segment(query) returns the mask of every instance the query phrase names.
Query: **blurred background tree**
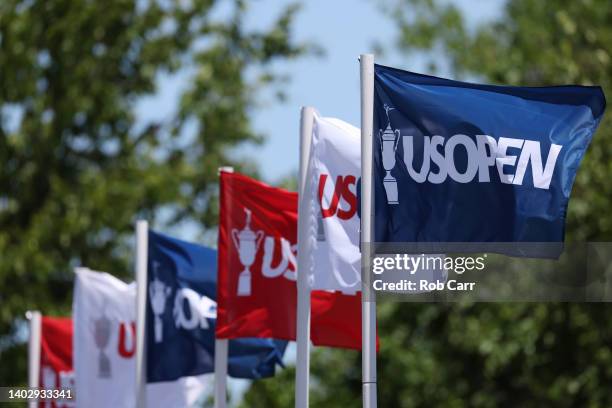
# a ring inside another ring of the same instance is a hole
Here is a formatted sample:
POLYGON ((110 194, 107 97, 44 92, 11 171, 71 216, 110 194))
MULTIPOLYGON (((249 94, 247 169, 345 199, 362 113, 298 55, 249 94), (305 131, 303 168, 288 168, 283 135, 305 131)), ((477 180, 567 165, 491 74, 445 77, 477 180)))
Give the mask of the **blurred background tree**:
POLYGON ((245 0, 197 0, 185 1, 129 0, 90 1, 84 0, 7 0, 0 2, 0 266, 0 385, 24 384, 26 366, 23 316, 26 309, 40 309, 46 314, 69 314, 72 296, 72 266, 87 265, 125 276, 130 274, 133 223, 141 215, 154 222, 172 225, 189 219, 205 227, 215 226, 217 167, 231 164, 238 170, 254 173, 254 165, 243 159, 236 161, 231 150, 244 143, 260 143, 263 137, 252 130, 248 115, 255 106, 255 94, 263 87, 277 91, 286 78, 271 67, 276 60, 295 58, 313 49, 307 44, 296 44, 290 37, 296 6, 289 6, 267 30, 245 31, 243 21, 248 12, 245 0), (141 125, 135 121, 135 105, 140 99, 156 94, 156 77, 188 68, 193 75, 176 112, 155 112, 155 117, 164 118, 141 125), (225 17, 215 18, 221 6, 225 17))
MULTIPOLYGON (((612 312, 607 304, 432 304, 397 303, 378 305, 381 351, 378 358, 378 398, 380 407, 612 407, 612 394, 608 391, 612 376, 612 312)), ((464 17, 452 2, 440 0, 382 0, 381 5, 399 30, 395 48, 384 52, 400 52, 407 56, 424 53, 430 57, 429 73, 441 72, 454 78, 491 83, 538 86, 573 83, 587 85, 600 84, 608 96, 612 94, 612 3, 607 0, 508 0, 500 19, 476 27, 468 26, 464 17)), ((579 170, 568 211, 567 240, 572 241, 610 241, 612 237, 612 156, 612 121, 608 113, 604 118, 579 170)), ((361 361, 359 352, 316 348, 312 357, 311 406, 352 407, 361 405, 361 361)), ((243 406, 290 407, 293 403, 293 373, 285 370, 279 377, 253 383, 245 396, 243 406)))

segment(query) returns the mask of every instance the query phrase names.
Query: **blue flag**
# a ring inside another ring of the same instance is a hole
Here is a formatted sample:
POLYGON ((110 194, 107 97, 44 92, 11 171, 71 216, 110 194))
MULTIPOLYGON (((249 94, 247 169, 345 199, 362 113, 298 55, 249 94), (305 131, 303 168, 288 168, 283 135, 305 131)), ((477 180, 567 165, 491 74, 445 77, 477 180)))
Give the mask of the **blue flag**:
MULTIPOLYGON (((606 99, 600 87, 572 86, 542 87, 518 87, 483 85, 448 80, 375 65, 373 169, 373 182, 375 217, 375 242, 409 243, 508 242, 521 243, 563 243, 566 211, 576 172, 604 112, 606 99)), ((554 251, 543 256, 559 256, 561 244, 554 251)))
MULTIPOLYGON (((150 231, 149 234, 147 310, 147 372, 148 382, 172 381, 182 377, 214 372, 214 357, 216 305, 217 251, 150 231)), ((233 377, 254 379, 273 376, 276 364, 281 364, 287 341, 267 339, 238 339, 229 341, 228 374, 233 377)))

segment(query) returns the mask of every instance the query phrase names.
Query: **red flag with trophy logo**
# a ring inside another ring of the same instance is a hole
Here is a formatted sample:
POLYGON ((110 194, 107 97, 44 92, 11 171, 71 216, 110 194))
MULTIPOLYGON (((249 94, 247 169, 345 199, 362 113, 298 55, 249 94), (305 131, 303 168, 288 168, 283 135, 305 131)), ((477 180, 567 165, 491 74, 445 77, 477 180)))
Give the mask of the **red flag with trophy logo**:
MULTIPOLYGON (((297 220, 298 194, 273 187, 236 173, 221 172, 218 283, 218 316, 216 334, 218 338, 263 337, 291 340, 296 339, 296 317, 297 297, 296 282, 297 220)), ((361 304, 359 296, 347 296, 337 293, 313 291, 311 295, 311 339, 318 345, 361 349, 361 304)))
MULTIPOLYGON (((47 389, 74 389, 73 352, 72 342, 73 332, 72 319, 65 317, 53 317, 43 316, 41 323, 41 346, 40 369, 40 387, 47 389)), ((40 401, 39 407, 71 407, 75 406, 75 399, 40 401)))

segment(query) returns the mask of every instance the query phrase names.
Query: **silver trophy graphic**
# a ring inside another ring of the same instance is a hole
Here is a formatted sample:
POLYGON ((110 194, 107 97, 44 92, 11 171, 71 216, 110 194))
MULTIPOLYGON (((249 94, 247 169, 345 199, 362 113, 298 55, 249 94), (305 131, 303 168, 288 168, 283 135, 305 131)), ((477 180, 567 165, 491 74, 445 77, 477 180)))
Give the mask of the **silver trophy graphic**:
POLYGON ((396 157, 395 155, 400 137, 400 132, 397 128, 395 131, 391 129, 389 114, 390 111, 395 109, 385 104, 384 108, 387 116, 388 122, 387 126, 385 130, 379 129, 379 136, 381 139, 381 151, 383 166, 386 171, 386 174, 383 181, 387 197, 388 204, 398 204, 398 192, 397 181, 391 174, 391 170, 395 167, 396 161, 396 157))
POLYGON ((104 350, 109 343, 111 332, 111 321, 103 312, 101 317, 93 321, 94 339, 96 345, 100 352, 98 359, 98 378, 111 378, 111 363, 109 357, 105 354, 104 350))
POLYGON ((158 278, 157 271, 159 267, 159 262, 153 261, 153 268, 155 277, 151 282, 149 286, 149 297, 152 310, 155 317, 154 322, 155 342, 158 343, 162 342, 163 338, 163 322, 161 318, 165 310, 166 302, 166 298, 170 295, 171 289, 168 285, 165 284, 158 278))
POLYGON ((243 230, 232 229, 231 234, 234 244, 239 254, 240 261, 244 267, 244 269, 239 276, 237 296, 249 296, 251 293, 251 273, 249 269, 255 260, 255 256, 260 245, 264 235, 263 231, 254 232, 250 227, 251 217, 251 210, 244 208, 246 215, 246 224, 243 230))
POLYGON ((317 241, 321 242, 326 241, 324 223, 322 215, 320 211, 317 218, 317 241))

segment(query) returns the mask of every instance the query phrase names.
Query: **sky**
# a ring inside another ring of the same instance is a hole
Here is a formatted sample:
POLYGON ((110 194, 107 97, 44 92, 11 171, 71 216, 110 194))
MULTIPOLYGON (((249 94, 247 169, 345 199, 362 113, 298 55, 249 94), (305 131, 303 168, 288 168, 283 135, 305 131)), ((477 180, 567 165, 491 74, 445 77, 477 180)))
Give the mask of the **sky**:
MULTIPOLYGON (((295 24, 295 41, 313 41, 326 51, 323 58, 308 57, 283 65, 282 70, 290 74, 291 80, 286 90, 289 97, 285 103, 277 103, 255 111, 251 117, 255 129, 268 136, 262 148, 249 146, 251 153, 255 148, 264 181, 274 182, 293 171, 297 171, 298 159, 300 106, 313 106, 324 116, 332 116, 358 126, 360 121, 360 92, 358 55, 371 52, 376 41, 388 49, 383 57, 376 59, 376 63, 424 73, 424 58, 415 57, 411 60, 396 52, 393 47, 397 40, 397 30, 390 18, 381 11, 379 2, 375 0, 309 0, 304 2, 295 24)), ((499 0, 485 1, 466 0, 454 2, 464 10, 469 22, 474 24, 497 16, 501 13, 503 2, 499 0)), ((273 10, 281 10, 284 5, 291 4, 290 0, 264 0, 255 3, 247 23, 259 28, 271 23, 275 14, 273 10)))
MULTIPOLYGON (((397 30, 391 19, 382 13, 379 0, 304 0, 294 23, 293 39, 297 42, 307 41, 317 43, 326 52, 323 57, 305 57, 289 62, 283 62, 273 65, 277 72, 289 74, 290 81, 284 90, 289 98, 284 102, 276 102, 264 91, 261 96, 262 105, 250 114, 251 122, 256 131, 264 135, 267 141, 261 146, 246 145, 236 150, 237 157, 249 157, 258 163, 264 182, 273 183, 296 171, 298 166, 299 127, 300 111, 301 106, 313 106, 324 116, 335 117, 359 126, 359 71, 358 56, 362 53, 372 52, 372 46, 376 41, 388 49, 384 56, 378 58, 375 62, 427 74, 423 58, 416 56, 410 59, 396 51, 393 46, 397 40, 397 30)), ((161 75, 158 79, 158 94, 141 101, 137 107, 137 116, 143 123, 149 119, 170 118, 176 108, 178 96, 189 82, 189 71, 182 71, 176 76, 161 75)), ((244 25, 251 29, 265 29, 271 26, 281 11, 295 0, 258 0, 249 3, 249 13, 244 25)), ((501 13, 504 0, 459 0, 454 2, 463 10, 470 26, 496 17, 501 13)), ((222 16, 225 10, 221 9, 217 12, 222 16)))
MULTIPOLYGON (((359 126, 359 72, 358 55, 372 51, 373 44, 380 43, 388 50, 383 57, 378 58, 375 62, 427 74, 423 58, 402 56, 393 47, 397 40, 397 30, 390 18, 381 13, 378 0, 305 0, 294 24, 294 40, 314 42, 324 49, 326 56, 300 58, 291 62, 280 62, 273 67, 280 73, 289 73, 291 80, 285 89, 288 98, 284 103, 274 102, 264 93, 261 99, 269 102, 251 113, 250 118, 255 130, 266 136, 266 142, 261 146, 247 145, 236 150, 237 155, 254 159, 258 164, 264 181, 273 183, 298 170, 298 158, 300 106, 313 106, 324 116, 331 116, 347 121, 355 126, 359 126)), ((182 72, 174 77, 160 76, 158 82, 158 94, 140 102, 137 108, 137 117, 145 123, 148 119, 170 118, 176 106, 178 96, 189 80, 189 72, 182 72)), ((278 15, 292 0, 258 0, 250 3, 250 10, 246 22, 247 28, 264 29, 270 26, 278 15)), ((456 4, 463 10, 469 25, 473 26, 501 15, 504 0, 456 0, 456 4)), ((234 396, 234 405, 249 384, 243 380, 230 380, 229 386, 234 396)), ((295 360, 295 347, 290 345, 285 360, 290 363, 295 360)), ((190 228, 182 227, 179 236, 184 239, 190 239, 190 228)))

